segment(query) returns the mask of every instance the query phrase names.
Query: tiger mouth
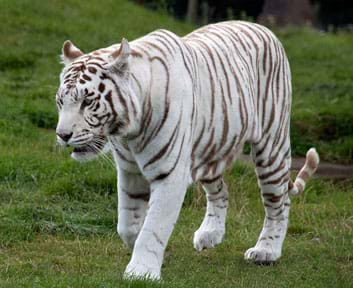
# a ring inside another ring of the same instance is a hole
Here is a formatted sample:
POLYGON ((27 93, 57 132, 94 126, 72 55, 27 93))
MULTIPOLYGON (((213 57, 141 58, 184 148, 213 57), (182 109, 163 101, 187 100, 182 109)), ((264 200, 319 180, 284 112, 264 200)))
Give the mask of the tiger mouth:
POLYGON ((80 154, 89 153, 97 154, 102 151, 102 150, 104 147, 104 143, 102 142, 95 142, 93 143, 84 145, 76 147, 74 147, 73 152, 76 153, 80 154))
POLYGON ((74 148, 71 154, 71 157, 75 160, 81 162, 83 162, 95 159, 99 154, 102 151, 95 149, 94 149, 88 145, 87 146, 83 146, 77 147, 74 148))
POLYGON ((74 153, 97 153, 97 151, 88 146, 82 146, 80 147, 75 147, 73 150, 74 153))

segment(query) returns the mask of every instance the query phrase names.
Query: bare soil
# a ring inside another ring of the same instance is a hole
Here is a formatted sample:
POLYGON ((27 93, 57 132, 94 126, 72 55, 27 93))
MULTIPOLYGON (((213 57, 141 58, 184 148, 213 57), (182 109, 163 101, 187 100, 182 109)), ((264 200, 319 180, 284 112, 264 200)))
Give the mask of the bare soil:
MULTIPOLYGON (((346 165, 336 164, 325 162, 320 162, 318 169, 315 174, 316 177, 320 177, 339 180, 339 179, 343 180, 348 179, 353 179, 353 165, 346 165)), ((303 157, 301 158, 292 158, 292 165, 291 170, 294 171, 299 171, 303 166, 305 162, 305 158, 303 157)), ((250 163, 252 163, 251 157, 248 155, 240 155, 239 160, 250 163)))

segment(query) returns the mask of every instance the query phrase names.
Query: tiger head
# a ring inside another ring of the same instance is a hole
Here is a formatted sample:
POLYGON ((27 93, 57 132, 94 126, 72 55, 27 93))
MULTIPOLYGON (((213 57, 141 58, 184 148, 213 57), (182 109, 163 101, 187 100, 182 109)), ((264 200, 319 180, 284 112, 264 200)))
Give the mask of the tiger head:
POLYGON ((75 147, 71 156, 76 160, 88 160, 99 154, 107 142, 107 135, 125 136, 133 127, 132 115, 136 115, 138 107, 132 100, 133 93, 129 86, 129 60, 130 50, 129 43, 123 38, 121 45, 115 49, 103 49, 87 54, 83 53, 69 41, 64 42, 61 56, 64 67, 60 76, 60 86, 56 95, 56 100, 59 116, 56 132, 57 140, 60 145, 67 145, 75 147))

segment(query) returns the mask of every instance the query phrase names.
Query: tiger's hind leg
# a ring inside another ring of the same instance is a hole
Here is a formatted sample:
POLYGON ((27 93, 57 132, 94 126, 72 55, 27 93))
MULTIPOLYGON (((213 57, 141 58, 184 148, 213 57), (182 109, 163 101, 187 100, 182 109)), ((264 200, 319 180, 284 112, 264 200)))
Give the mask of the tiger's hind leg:
POLYGON ((256 173, 261 191, 265 214, 264 224, 256 245, 245 252, 245 259, 260 264, 269 264, 275 262, 281 255, 282 245, 286 235, 290 205, 290 201, 288 191, 288 186, 290 178, 289 171, 291 162, 289 138, 284 141, 283 149, 274 154, 272 150, 272 145, 268 147, 261 147, 253 145, 253 156, 256 166, 256 173))
POLYGON ((225 231, 225 227, 226 215, 228 204, 228 192, 227 187, 222 176, 212 180, 207 180, 201 181, 204 191, 205 189, 207 200, 207 207, 205 216, 201 225, 194 235, 193 243, 196 250, 200 251, 207 248, 211 248, 218 244, 222 242, 225 231))

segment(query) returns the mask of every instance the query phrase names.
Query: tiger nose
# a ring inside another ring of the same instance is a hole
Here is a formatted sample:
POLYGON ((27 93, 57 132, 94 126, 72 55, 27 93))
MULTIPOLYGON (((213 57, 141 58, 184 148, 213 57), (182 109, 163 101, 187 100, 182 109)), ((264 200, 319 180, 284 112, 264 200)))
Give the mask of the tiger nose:
POLYGON ((68 134, 64 133, 57 133, 57 136, 63 140, 64 142, 68 142, 71 137, 72 137, 73 133, 72 132, 68 134))

